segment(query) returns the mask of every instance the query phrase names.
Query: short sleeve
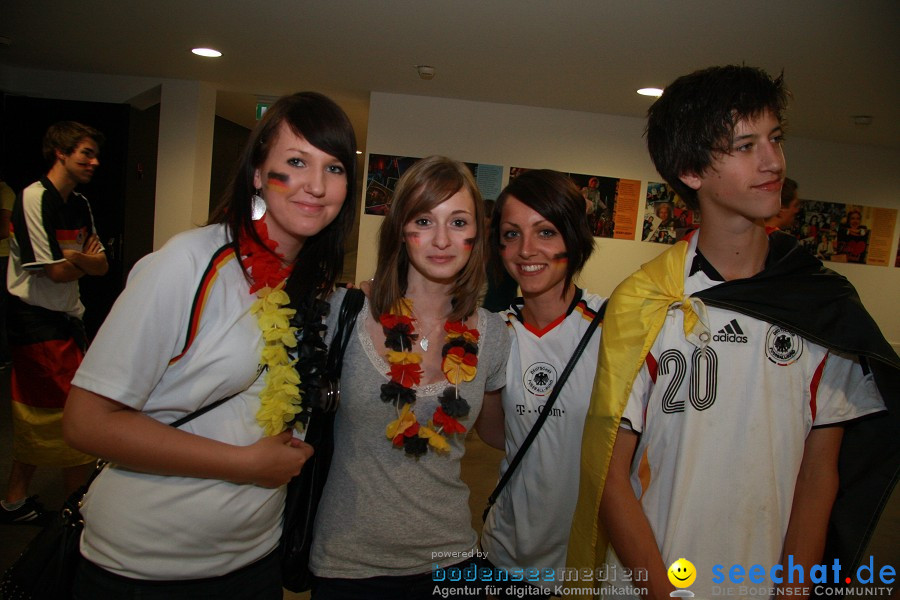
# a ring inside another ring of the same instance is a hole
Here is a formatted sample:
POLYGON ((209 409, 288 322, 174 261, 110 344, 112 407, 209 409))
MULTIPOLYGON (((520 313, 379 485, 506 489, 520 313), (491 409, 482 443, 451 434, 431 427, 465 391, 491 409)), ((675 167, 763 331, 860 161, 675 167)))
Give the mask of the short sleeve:
POLYGON ((864 370, 858 358, 833 352, 827 355, 821 377, 814 384, 812 400, 815 408, 813 426, 833 425, 885 410, 885 405, 876 386, 872 372, 864 370))
POLYGON ((47 192, 41 187, 31 186, 23 192, 22 201, 22 221, 15 220, 15 236, 20 249, 27 248, 27 252, 21 251, 22 268, 29 271, 42 271, 44 265, 60 262, 64 260, 62 251, 56 239, 55 230, 63 228, 63 224, 59 221, 59 215, 45 205, 47 192), (19 225, 24 225, 24 231, 19 231, 19 225))
POLYGON ((643 432, 645 410, 653 385, 647 362, 645 361, 638 373, 632 386, 631 391, 622 416, 622 422, 627 421, 626 426, 637 433, 643 432))
POLYGON ((197 288, 197 268, 194 264, 193 255, 179 244, 177 238, 159 250, 141 259, 131 271, 127 284, 94 339, 74 379, 73 384, 137 409, 141 409, 173 358, 179 354, 187 336, 187 325, 194 294, 197 288))
POLYGON ((482 311, 487 323, 485 330, 486 337, 484 346, 479 352, 479 364, 486 364, 489 368, 485 382, 485 392, 491 392, 496 391, 504 387, 506 383, 506 369, 511 343, 510 337, 507 331, 507 327, 499 314, 482 311))

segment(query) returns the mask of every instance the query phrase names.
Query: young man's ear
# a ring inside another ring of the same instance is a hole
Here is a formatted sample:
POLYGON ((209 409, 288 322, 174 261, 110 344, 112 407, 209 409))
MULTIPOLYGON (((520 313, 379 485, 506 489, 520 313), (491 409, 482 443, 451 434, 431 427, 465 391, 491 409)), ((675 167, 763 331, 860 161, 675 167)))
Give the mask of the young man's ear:
POLYGON ((679 176, 679 178, 682 182, 689 187, 694 190, 699 190, 702 184, 702 177, 694 173, 684 173, 679 176))

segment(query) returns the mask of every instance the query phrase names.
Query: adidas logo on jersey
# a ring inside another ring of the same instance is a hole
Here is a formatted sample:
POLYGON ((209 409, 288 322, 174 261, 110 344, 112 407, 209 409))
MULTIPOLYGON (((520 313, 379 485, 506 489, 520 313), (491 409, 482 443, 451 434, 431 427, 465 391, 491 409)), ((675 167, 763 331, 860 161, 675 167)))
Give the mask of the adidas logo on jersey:
POLYGON ((723 342, 740 343, 744 344, 748 343, 748 339, 739 325, 736 319, 733 320, 717 332, 713 337, 713 341, 723 342))

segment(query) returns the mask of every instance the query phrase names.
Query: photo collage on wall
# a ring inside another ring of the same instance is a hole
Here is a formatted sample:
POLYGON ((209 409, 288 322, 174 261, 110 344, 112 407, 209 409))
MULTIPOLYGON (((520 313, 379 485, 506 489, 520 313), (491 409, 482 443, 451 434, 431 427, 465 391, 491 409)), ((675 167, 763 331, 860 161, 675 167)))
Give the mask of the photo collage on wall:
MULTIPOLYGON (((366 184, 365 207, 364 214, 383 216, 387 213, 397 182, 405 171, 418 161, 421 157, 410 157, 374 154, 370 154, 366 184)), ((471 163, 464 163, 472 173, 483 199, 495 200, 500 192, 502 180, 502 166, 471 163)))
POLYGON ((802 246, 822 260, 851 263, 888 266, 889 257, 897 211, 893 209, 876 208, 859 205, 806 200, 802 200, 800 208, 791 227, 785 230, 796 237, 802 246))
MULTIPOLYGON (((898 210, 859 205, 807 200, 802 200, 793 225, 784 230, 797 238, 802 246, 819 258, 826 261, 886 266, 891 265, 890 254, 898 210)), ((639 216, 641 181, 590 174, 567 173, 583 196, 588 222, 594 237, 634 240, 639 216)), ((690 209, 667 183, 647 182, 640 240, 664 244, 674 244, 700 225, 700 213, 690 209)), ((404 172, 417 161, 418 157, 371 154, 369 158, 365 196, 365 214, 382 216, 386 214, 398 181, 404 172)), ((472 163, 464 163, 471 170, 484 200, 495 200, 502 190, 503 166, 472 163)), ((510 167, 509 180, 531 169, 522 167, 510 167)), ((900 269, 900 246, 893 264, 900 269)))
MULTIPOLYGON (((633 240, 636 226, 635 217, 640 191, 641 181, 615 178, 598 175, 567 173, 581 193, 585 200, 587 217, 593 236, 598 237, 633 240)), ((513 166, 510 170, 510 180, 530 169, 513 166)))
POLYGON ((648 182, 644 210, 644 216, 641 239, 650 242, 666 244, 673 244, 677 241, 684 238, 688 232, 700 226, 700 212, 689 209, 682 199, 677 195, 672 187, 665 183, 648 182))

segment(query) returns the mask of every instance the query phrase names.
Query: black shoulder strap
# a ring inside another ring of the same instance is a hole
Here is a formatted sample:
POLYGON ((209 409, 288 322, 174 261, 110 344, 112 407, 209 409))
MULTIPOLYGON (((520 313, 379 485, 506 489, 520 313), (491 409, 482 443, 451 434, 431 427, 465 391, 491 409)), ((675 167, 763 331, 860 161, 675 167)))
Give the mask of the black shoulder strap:
POLYGON ((259 377, 265 369, 261 364, 257 370, 256 375, 250 383, 238 392, 227 397, 222 398, 191 413, 171 423, 170 426, 177 428, 194 419, 210 411, 247 390, 259 377))
POLYGON ((536 437, 543 424, 551 412, 551 409, 567 379, 577 362, 584 349, 603 318, 607 304, 605 300, 589 325, 556 383, 548 399, 534 424, 502 477, 489 497, 481 520, 486 521, 487 515, 523 458, 525 453, 536 437))
POLYGON ((326 365, 328 374, 336 378, 341 374, 343 356, 350 339, 357 316, 364 305, 365 295, 359 288, 352 288, 347 290, 341 305, 335 330, 330 346, 326 365))

